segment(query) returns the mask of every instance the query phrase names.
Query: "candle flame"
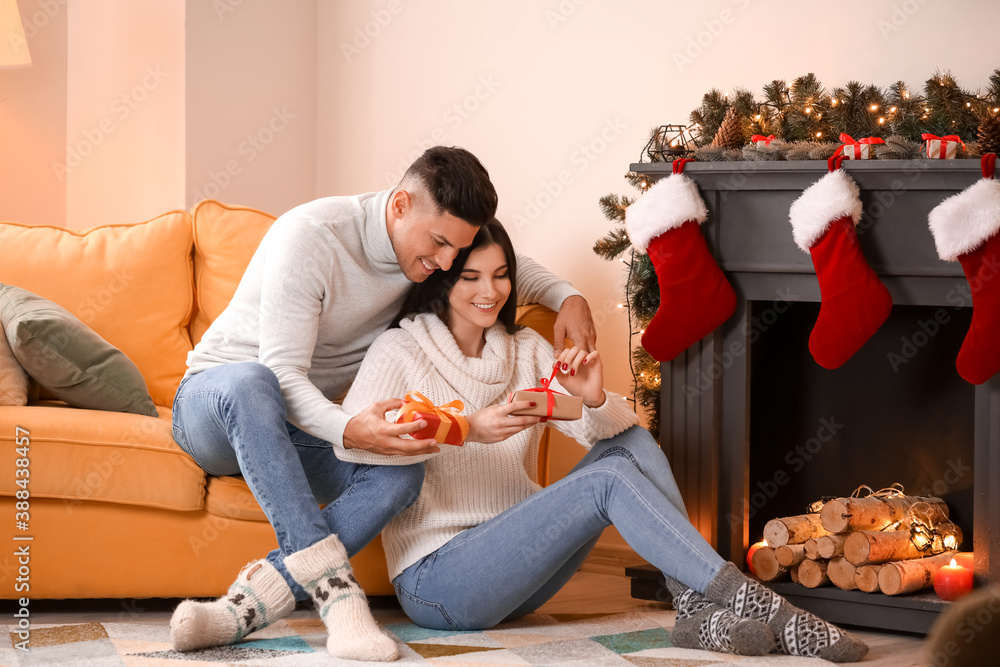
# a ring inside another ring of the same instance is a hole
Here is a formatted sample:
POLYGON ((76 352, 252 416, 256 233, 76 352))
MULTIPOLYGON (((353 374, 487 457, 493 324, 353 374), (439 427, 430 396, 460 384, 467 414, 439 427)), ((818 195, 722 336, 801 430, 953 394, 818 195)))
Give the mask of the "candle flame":
POLYGON ((952 558, 950 563, 950 567, 957 567, 956 559, 952 558))
POLYGON ((768 545, 766 539, 764 539, 762 543, 764 547, 767 547, 768 545))

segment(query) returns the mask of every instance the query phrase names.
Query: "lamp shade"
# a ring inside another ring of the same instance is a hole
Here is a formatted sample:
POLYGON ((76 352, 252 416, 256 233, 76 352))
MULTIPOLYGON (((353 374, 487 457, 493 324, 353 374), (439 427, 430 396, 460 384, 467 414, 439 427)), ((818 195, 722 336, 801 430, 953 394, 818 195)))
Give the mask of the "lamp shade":
POLYGON ((0 0, 0 69, 27 67, 31 65, 31 60, 19 12, 17 7, 16 0, 0 0))

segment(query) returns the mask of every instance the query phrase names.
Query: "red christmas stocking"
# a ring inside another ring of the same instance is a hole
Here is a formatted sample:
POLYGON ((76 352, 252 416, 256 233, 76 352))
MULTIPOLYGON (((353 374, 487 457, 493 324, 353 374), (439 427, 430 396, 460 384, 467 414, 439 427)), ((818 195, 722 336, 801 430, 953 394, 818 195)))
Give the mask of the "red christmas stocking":
POLYGON ((891 295, 869 266, 861 252, 855 227, 861 217, 862 208, 857 184, 839 167, 839 160, 835 168, 831 161, 831 172, 805 190, 789 211, 795 242, 803 251, 811 254, 821 290, 821 310, 809 338, 809 349, 816 362, 827 369, 835 369, 850 359, 887 319, 892 305, 891 295))
POLYGON ((948 198, 930 212, 929 221, 939 256, 946 261, 960 261, 970 288, 973 304, 973 318, 956 360, 957 370, 963 379, 977 385, 986 382, 1000 369, 1000 234, 1000 182, 993 179, 996 155, 991 153, 983 157, 982 162, 984 178, 960 193, 948 198))
POLYGON ((682 174, 684 159, 674 162, 674 175, 660 180, 626 210, 626 227, 633 245, 640 251, 647 252, 656 272, 660 291, 660 306, 641 339, 642 344, 654 359, 661 362, 670 361, 697 341, 709 334, 731 316, 736 306, 735 292, 713 259, 699 227, 707 218, 707 209, 693 181, 682 174))

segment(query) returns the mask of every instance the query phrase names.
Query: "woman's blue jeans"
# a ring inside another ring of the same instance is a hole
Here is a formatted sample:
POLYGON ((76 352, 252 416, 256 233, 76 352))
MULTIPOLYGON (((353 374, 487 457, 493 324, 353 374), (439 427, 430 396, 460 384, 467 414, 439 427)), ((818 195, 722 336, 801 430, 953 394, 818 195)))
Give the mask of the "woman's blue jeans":
POLYGON ((531 613, 558 591, 577 570, 605 527, 614 524, 628 544, 642 557, 667 575, 701 592, 726 563, 691 524, 666 458, 648 431, 636 426, 617 436, 597 443, 567 476, 483 524, 462 532, 436 551, 406 569, 393 581, 398 598, 406 614, 420 626, 443 630, 466 630, 490 628, 503 620, 531 613))
POLYGON ((176 442, 210 475, 242 475, 275 531, 279 547, 266 557, 282 574, 298 600, 309 598, 284 567, 284 557, 318 542, 331 534, 337 534, 351 557, 369 543, 394 516, 414 502, 420 491, 424 474, 423 464, 400 466, 367 466, 337 460, 330 443, 305 433, 286 421, 286 410, 276 375, 263 364, 249 362, 220 365, 186 378, 179 387, 173 405, 173 435, 176 442))

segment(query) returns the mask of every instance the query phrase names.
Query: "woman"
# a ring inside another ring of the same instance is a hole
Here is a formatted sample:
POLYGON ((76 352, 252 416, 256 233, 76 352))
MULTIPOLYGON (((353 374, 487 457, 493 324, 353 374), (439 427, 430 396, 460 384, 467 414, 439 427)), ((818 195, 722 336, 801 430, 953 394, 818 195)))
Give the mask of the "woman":
POLYGON ((543 489, 535 481, 538 446, 544 426, 538 417, 515 416, 528 402, 505 403, 510 391, 532 387, 553 370, 553 348, 535 332, 515 326, 515 254, 504 228, 495 220, 481 228, 472 245, 461 252, 448 272, 439 272, 412 290, 397 323, 374 342, 343 405, 349 414, 379 400, 419 391, 437 406, 456 399, 463 400, 470 428, 465 445, 420 457, 389 457, 337 448, 337 456, 355 463, 399 465, 425 460, 425 482, 419 499, 395 518, 382 533, 391 577, 403 610, 417 625, 442 630, 481 629, 536 610, 570 579, 607 525, 615 525, 633 549, 665 574, 679 612, 672 639, 675 645, 757 655, 778 651, 842 661, 859 660, 868 650, 861 641, 794 607, 725 562, 690 524, 666 458, 622 397, 604 390, 601 355, 571 347, 554 359, 559 373, 551 388, 583 398, 584 407, 581 420, 547 422, 591 449, 567 477, 543 489))

